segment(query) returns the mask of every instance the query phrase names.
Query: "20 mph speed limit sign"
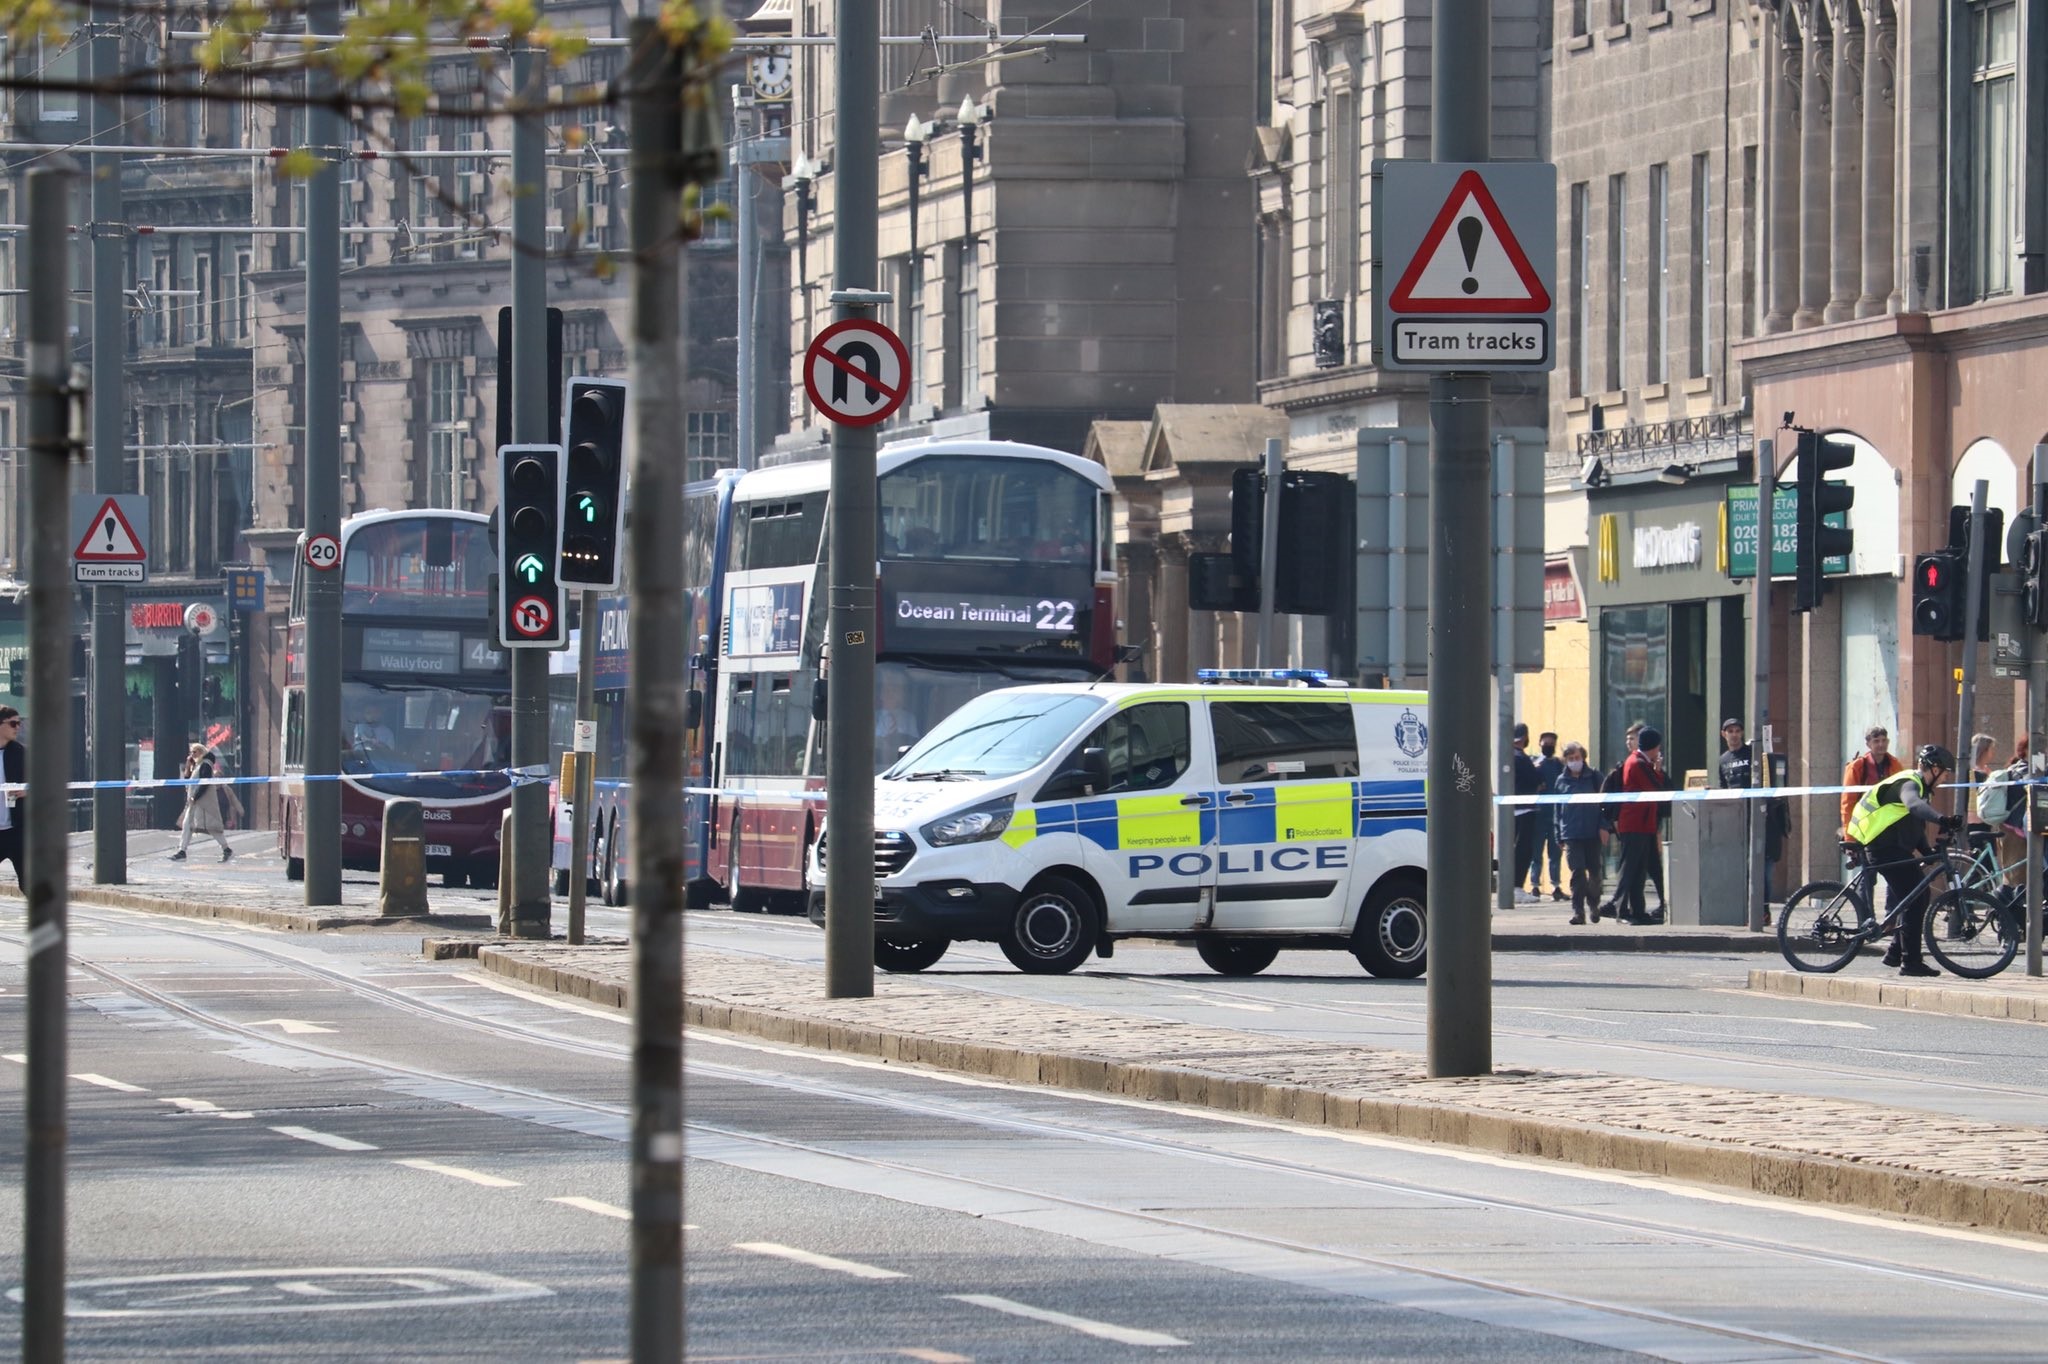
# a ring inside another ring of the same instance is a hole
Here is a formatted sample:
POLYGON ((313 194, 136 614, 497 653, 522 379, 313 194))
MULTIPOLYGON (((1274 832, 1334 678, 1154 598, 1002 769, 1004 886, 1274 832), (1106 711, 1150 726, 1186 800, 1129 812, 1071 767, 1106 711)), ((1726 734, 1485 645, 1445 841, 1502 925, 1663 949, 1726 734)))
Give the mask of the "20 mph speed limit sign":
POLYGON ((820 413, 837 424, 853 426, 875 425, 899 409, 907 395, 910 361, 902 342, 887 326, 869 319, 850 319, 836 323, 818 335, 805 351, 804 382, 811 401, 820 413))

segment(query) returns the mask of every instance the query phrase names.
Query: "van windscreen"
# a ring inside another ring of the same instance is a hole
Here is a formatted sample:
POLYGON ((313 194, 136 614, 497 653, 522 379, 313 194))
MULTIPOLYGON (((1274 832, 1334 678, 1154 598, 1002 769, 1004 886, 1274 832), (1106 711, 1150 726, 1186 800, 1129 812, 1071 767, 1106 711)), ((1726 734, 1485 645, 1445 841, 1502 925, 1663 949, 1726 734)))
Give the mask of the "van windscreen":
POLYGON ((1101 707, 1101 699, 1093 696, 1006 690, 979 695, 946 718, 908 752, 884 777, 894 780, 930 780, 948 777, 1008 776, 1038 766, 1101 707))

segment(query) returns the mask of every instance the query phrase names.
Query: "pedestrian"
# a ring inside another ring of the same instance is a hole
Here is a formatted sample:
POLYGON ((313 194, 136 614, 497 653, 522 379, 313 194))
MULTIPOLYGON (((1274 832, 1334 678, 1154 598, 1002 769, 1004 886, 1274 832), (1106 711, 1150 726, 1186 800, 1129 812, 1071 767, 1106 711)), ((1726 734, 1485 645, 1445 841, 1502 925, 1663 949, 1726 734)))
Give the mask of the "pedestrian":
MULTIPOLYGON (((1658 922, 1645 912, 1643 891, 1646 878, 1650 875, 1658 834, 1661 802, 1637 801, 1623 804, 1615 817, 1622 845, 1621 883, 1616 898, 1620 920, 1635 926, 1658 922)), ((1642 794, 1662 791, 1667 788, 1661 771, 1662 735, 1647 725, 1638 734, 1635 750, 1624 763, 1622 787, 1623 793, 1642 794)))
MULTIPOLYGON (((1645 727, 1645 721, 1634 721, 1627 728, 1624 736, 1625 754, 1603 777, 1599 788, 1602 794, 1617 794, 1621 792, 1625 767, 1628 759, 1636 750, 1638 736, 1645 727)), ((1620 803, 1602 803, 1603 832, 1615 836, 1613 840, 1617 848, 1616 895, 1600 905, 1595 921, 1603 914, 1620 918, 1619 900, 1620 882, 1618 871, 1619 845, 1617 821, 1620 803)))
MULTIPOLYGON (((186 804, 180 820, 182 834, 179 847, 170 860, 185 861, 195 831, 213 838, 220 844, 222 862, 229 860, 234 853, 224 834, 226 822, 223 809, 231 809, 235 817, 241 817, 243 807, 230 786, 195 785, 186 788, 186 804)), ((182 768, 183 778, 197 782, 209 782, 218 775, 219 756, 204 743, 192 742, 182 768)))
POLYGON ((1966 807, 1972 816, 1965 826, 1969 848, 1973 854, 1982 846, 1991 846, 1996 856, 1996 828, 1999 821, 1988 820, 1979 804, 1994 766, 1995 739, 1991 735, 1980 733, 1971 736, 1969 749, 1970 759, 1967 779, 1969 786, 1966 807))
MULTIPOLYGON (((1537 806, 1517 805, 1514 813, 1513 885, 1518 899, 1524 896, 1535 897, 1523 888, 1529 877, 1539 844, 1537 806)), ((1516 723, 1512 732, 1514 793, 1518 796, 1537 795, 1543 790, 1535 762, 1528 755, 1529 732, 1526 723, 1516 723)))
POLYGON ((1903 906, 1900 928, 1884 958, 1885 965, 1899 968, 1902 976, 1927 977, 1941 974, 1922 960, 1922 941, 1928 897, 1920 890, 1924 868, 1914 859, 1929 854, 1925 825, 1932 822, 1946 833, 1962 826, 1961 817, 1940 815, 1925 799, 1956 764, 1953 755, 1940 745, 1928 744, 1918 749, 1916 771, 1893 773, 1879 780, 1858 800, 1845 833, 1847 841, 1859 846, 1870 864, 1885 881, 1890 903, 1903 906))
MULTIPOLYGON (((1560 803, 1554 807, 1553 838, 1563 848, 1571 875, 1572 924, 1596 923, 1601 915, 1602 849, 1607 837, 1601 805, 1593 803, 1560 803)), ((1602 776, 1587 763, 1585 747, 1575 740, 1564 747, 1560 771, 1551 788, 1551 794, 1563 796, 1598 793, 1602 776)))
MULTIPOLYGON (((1539 812, 1537 853, 1531 869, 1531 891, 1540 895, 1541 870, 1547 861, 1551 886, 1551 897, 1555 902, 1566 899, 1561 878, 1562 845, 1555 820, 1543 817, 1546 812, 1539 812)), ((1564 770, 1564 763, 1557 755, 1558 735, 1547 731, 1538 735, 1539 757, 1536 761, 1539 792, 1550 793, 1564 770)))
POLYGON ((1841 785, 1846 789, 1840 798, 1841 836, 1845 837, 1861 794, 1877 782, 1900 771, 1902 766, 1898 758, 1890 753, 1888 730, 1882 726, 1872 726, 1864 734, 1865 752, 1852 759, 1844 768, 1841 785))
MULTIPOLYGON (((1739 717, 1728 717, 1720 727, 1725 749, 1718 766, 1718 784, 1723 789, 1746 789, 1771 786, 1769 764, 1755 755, 1751 744, 1745 742, 1743 725, 1739 717)), ((1769 903, 1774 867, 1781 858, 1786 837, 1789 832, 1789 809, 1784 799, 1772 797, 1764 801, 1761 816, 1766 822, 1764 843, 1765 927, 1770 925, 1769 903)))
MULTIPOLYGON (((25 792, 18 789, 0 798, 0 860, 12 863, 19 887, 26 893, 26 878, 24 868, 24 828, 25 792)), ((17 708, 0 705, 0 777, 7 785, 19 788, 26 782, 26 749, 20 740, 23 718, 17 708)))

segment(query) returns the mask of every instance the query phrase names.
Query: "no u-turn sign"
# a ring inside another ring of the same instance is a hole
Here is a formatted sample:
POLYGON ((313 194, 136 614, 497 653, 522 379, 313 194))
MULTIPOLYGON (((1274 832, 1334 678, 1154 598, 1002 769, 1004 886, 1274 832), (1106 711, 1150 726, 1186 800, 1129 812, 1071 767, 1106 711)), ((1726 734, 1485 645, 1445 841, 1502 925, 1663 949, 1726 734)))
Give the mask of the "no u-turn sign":
POLYGON ((817 410, 837 425, 866 426, 881 422, 897 410, 907 396, 910 359, 900 339, 883 323, 867 319, 850 319, 836 323, 818 335, 806 350, 804 366, 805 389, 817 410))

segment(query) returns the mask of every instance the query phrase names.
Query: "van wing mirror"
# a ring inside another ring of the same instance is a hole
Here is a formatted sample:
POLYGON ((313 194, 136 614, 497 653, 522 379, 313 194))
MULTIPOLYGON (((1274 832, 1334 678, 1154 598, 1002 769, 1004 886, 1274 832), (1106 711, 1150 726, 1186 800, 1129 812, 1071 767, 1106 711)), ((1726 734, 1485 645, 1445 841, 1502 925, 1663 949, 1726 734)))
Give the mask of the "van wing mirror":
POLYGON ((1076 794, 1101 794, 1109 784, 1107 755, 1105 748, 1092 746, 1078 750, 1048 784, 1047 791, 1041 798, 1070 798, 1076 794))
POLYGON ((811 717, 816 721, 822 723, 828 719, 828 680, 822 676, 814 679, 811 693, 810 706, 811 717))
POLYGON ((685 729, 693 732, 701 727, 703 712, 703 691, 699 688, 691 688, 686 692, 685 717, 685 729))

